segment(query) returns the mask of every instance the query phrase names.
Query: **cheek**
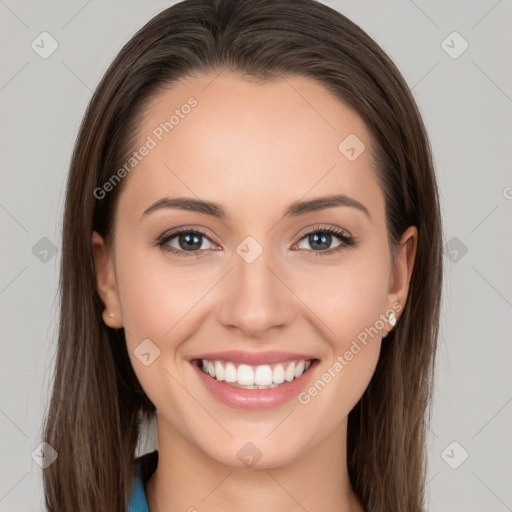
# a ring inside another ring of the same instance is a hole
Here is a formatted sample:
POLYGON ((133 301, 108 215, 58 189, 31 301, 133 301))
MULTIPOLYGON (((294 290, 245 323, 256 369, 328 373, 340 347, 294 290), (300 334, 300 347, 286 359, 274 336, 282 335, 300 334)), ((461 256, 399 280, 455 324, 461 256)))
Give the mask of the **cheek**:
POLYGON ((326 407, 325 413, 329 415, 329 404, 338 403, 336 421, 348 413, 357 402, 368 385, 378 361, 380 352, 382 331, 385 327, 384 316, 389 276, 389 262, 387 257, 375 257, 376 254, 386 254, 381 250, 373 250, 354 253, 338 266, 324 267, 315 271, 314 276, 304 274, 303 278, 304 282, 301 297, 306 305, 317 315, 316 325, 320 326, 327 346, 327 356, 321 376, 322 381, 305 396, 305 401, 321 394, 323 398, 315 399, 318 408, 326 407))
POLYGON ((170 403, 178 404, 183 398, 183 391, 174 379, 180 352, 181 341, 190 338, 197 327, 196 322, 190 323, 189 319, 193 317, 201 297, 208 289, 208 278, 202 279, 194 278, 193 273, 199 274, 197 270, 176 266, 157 253, 158 249, 151 250, 147 248, 137 251, 132 248, 130 258, 118 258, 118 290, 121 301, 127 347, 134 370, 141 385, 155 405, 170 403), (149 353, 149 357, 144 360, 144 353, 149 353))
POLYGON ((305 300, 321 319, 322 331, 328 350, 328 354, 316 379, 299 396, 299 403, 311 412, 306 421, 310 422, 319 433, 325 435, 345 418, 357 403, 366 389, 372 377, 380 355, 382 330, 385 325, 381 316, 384 312, 388 280, 387 266, 383 263, 372 262, 359 258, 356 264, 341 267, 336 272, 331 268, 324 282, 324 286, 319 286, 318 274, 307 283, 305 300))
POLYGON ((139 251, 131 249, 129 258, 118 258, 118 290, 120 295, 127 341, 131 345, 139 343, 145 338, 150 338, 158 345, 163 344, 165 339, 173 336, 175 327, 185 323, 187 311, 195 305, 207 289, 208 279, 203 272, 192 266, 186 267, 181 267, 159 254, 160 249, 151 249, 145 248, 139 251))
POLYGON ((344 346, 366 329, 376 325, 379 332, 384 327, 380 315, 384 313, 389 279, 389 262, 387 258, 376 258, 373 254, 378 251, 366 251, 347 255, 346 259, 338 265, 320 266, 313 272, 303 272, 300 277, 300 286, 299 280, 295 281, 295 286, 301 290, 300 297, 304 302, 322 321, 325 325, 324 331, 332 346, 337 350, 343 350, 344 346))

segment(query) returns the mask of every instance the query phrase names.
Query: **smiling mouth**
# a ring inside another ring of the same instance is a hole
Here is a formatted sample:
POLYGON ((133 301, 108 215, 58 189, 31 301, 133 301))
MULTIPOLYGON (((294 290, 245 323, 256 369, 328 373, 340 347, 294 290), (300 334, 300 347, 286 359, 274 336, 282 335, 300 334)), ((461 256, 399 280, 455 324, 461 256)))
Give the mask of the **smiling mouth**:
POLYGON ((293 360, 266 365, 250 365, 242 364, 226 361, 199 359, 194 361, 202 372, 218 382, 223 382, 233 387, 243 389, 270 389, 283 386, 301 377, 304 373, 308 371, 312 364, 314 365, 319 359, 299 360, 293 360))

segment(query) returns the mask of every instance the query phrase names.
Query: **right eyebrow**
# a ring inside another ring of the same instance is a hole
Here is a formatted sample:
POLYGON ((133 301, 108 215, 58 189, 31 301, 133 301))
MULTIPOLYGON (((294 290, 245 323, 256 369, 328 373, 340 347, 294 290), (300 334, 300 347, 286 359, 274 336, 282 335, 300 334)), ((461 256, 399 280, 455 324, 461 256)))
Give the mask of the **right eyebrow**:
POLYGON ((157 201, 145 210, 141 216, 141 219, 152 212, 164 208, 170 208, 193 211, 206 214, 223 220, 227 216, 223 208, 219 204, 209 201, 183 197, 171 198, 166 197, 157 201))

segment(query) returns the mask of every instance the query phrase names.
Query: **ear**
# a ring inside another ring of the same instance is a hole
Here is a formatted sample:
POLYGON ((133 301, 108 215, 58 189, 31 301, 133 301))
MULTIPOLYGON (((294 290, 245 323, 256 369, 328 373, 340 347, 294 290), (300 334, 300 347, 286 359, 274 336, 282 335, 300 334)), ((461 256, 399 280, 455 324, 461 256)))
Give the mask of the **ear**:
POLYGON ((391 270, 386 301, 387 311, 395 311, 397 321, 404 306, 408 295, 409 287, 415 260, 418 240, 418 232, 416 226, 410 226, 403 234, 397 247, 394 262, 391 270))
POLYGON ((106 309, 103 313, 103 319, 107 326, 115 329, 123 327, 122 314, 115 276, 114 265, 102 237, 97 232, 93 231, 92 239, 92 243, 98 292, 105 305, 106 309))

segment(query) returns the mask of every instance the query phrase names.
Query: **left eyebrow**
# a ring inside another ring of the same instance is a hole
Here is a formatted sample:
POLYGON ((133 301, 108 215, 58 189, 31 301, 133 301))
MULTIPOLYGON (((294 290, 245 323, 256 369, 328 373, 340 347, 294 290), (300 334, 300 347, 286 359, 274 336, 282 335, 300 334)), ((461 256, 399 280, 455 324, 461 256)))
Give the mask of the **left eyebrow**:
POLYGON ((283 216, 286 217, 294 217, 308 213, 330 208, 339 207, 352 207, 362 211, 371 221, 371 216, 367 208, 360 202, 348 196, 340 194, 334 194, 320 197, 305 201, 298 201, 287 207, 283 216))
MULTIPOLYGON (((289 205, 284 212, 283 217, 295 217, 309 213, 335 207, 352 207, 362 211, 371 221, 371 216, 368 210, 363 204, 356 200, 345 195, 336 194, 324 196, 304 201, 297 201, 289 205)), ((163 208, 171 208, 192 211, 212 216, 216 218, 223 219, 227 217, 225 210, 221 205, 211 201, 183 197, 171 198, 166 197, 157 201, 147 208, 141 216, 141 219, 150 213, 163 208)))

